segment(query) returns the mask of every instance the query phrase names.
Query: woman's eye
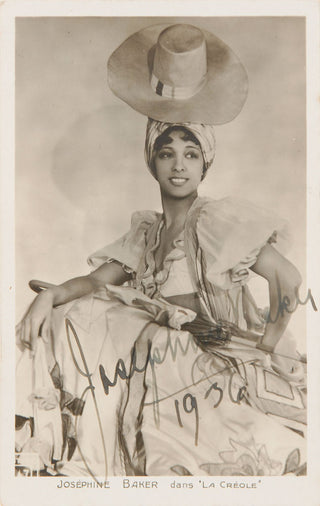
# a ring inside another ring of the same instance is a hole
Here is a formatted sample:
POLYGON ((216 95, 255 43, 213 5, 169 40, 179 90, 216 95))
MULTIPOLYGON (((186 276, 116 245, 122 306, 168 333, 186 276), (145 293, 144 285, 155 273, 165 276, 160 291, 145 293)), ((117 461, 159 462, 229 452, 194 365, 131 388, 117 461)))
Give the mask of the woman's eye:
POLYGON ((158 155, 159 158, 162 159, 166 159, 171 157, 172 155, 172 153, 168 151, 161 151, 158 155))
POLYGON ((185 158, 192 159, 198 159, 199 157, 199 153, 196 151, 191 151, 187 152, 185 156, 187 157, 185 158))

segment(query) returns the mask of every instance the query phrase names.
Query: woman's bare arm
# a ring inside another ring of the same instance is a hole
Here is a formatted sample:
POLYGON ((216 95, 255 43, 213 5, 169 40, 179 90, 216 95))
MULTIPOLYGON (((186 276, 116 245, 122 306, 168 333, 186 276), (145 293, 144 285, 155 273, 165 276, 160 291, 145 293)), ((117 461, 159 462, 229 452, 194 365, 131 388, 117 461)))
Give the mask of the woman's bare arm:
POLYGON ((268 243, 261 251, 256 262, 251 269, 256 273, 260 275, 268 281, 270 305, 269 317, 263 337, 260 346, 268 351, 272 351, 281 337, 290 320, 291 314, 295 309, 298 291, 301 281, 301 277, 296 267, 271 246, 268 243))
POLYGON ((108 283, 116 285, 120 285, 129 280, 131 276, 116 262, 105 263, 89 275, 73 278, 60 285, 52 287, 39 293, 32 303, 23 319, 17 327, 17 331, 20 337, 20 343, 24 346, 34 351, 36 346, 37 338, 41 335, 44 339, 48 339, 50 326, 51 312, 53 307, 66 303, 86 295, 108 283))
POLYGON ((62 284, 49 289, 52 293, 52 302, 54 307, 65 303, 87 294, 107 284, 120 285, 129 280, 131 275, 124 271, 124 270, 120 264, 116 262, 105 263, 96 270, 88 275, 74 278, 69 280, 62 284))

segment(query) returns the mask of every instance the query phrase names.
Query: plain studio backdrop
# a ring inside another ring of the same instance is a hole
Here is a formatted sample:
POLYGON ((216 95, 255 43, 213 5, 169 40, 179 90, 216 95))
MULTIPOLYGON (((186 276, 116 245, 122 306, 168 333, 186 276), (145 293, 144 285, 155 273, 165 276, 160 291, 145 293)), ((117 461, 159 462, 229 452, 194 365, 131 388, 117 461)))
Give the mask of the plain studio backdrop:
MULTIPOLYGON (((229 17, 167 18, 151 17, 91 18, 42 17, 36 18, 18 18, 16 22, 16 319, 20 319, 35 295, 28 287, 28 280, 35 278, 58 284, 72 277, 88 273, 87 258, 89 254, 117 238, 129 229, 131 213, 140 209, 160 209, 158 185, 147 170, 143 155, 146 118, 115 97, 108 88, 106 70, 108 57, 129 35, 150 24, 186 22, 211 31, 231 47, 245 65, 249 79, 249 95, 242 112, 233 122, 215 128, 217 145, 215 161, 200 189, 200 193, 217 199, 230 195, 236 195, 273 210, 291 223, 293 242, 287 256, 296 264, 304 279, 306 270, 306 199, 305 22, 303 17, 229 17)), ((305 349, 305 311, 300 307, 292 317, 291 328, 299 342, 299 348, 305 349)), ((266 283, 254 277, 250 283, 261 305, 268 305, 266 283)), ((301 297, 306 296, 306 284, 301 288, 301 297)))

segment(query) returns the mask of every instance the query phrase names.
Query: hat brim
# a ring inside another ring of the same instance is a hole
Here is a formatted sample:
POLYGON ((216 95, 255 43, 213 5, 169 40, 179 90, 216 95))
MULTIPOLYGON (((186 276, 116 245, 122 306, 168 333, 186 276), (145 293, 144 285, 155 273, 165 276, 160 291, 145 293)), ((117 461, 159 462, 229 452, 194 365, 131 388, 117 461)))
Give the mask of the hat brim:
POLYGON ((152 55, 159 35, 168 25, 160 25, 150 26, 134 34, 124 41, 111 55, 108 62, 108 83, 114 94, 140 113, 159 121, 184 123, 189 122, 218 125, 230 122, 239 114, 245 102, 248 91, 248 80, 246 71, 239 59, 227 45, 213 34, 201 29, 207 43, 207 78, 205 84, 197 94, 188 99, 170 99, 157 95, 150 86, 152 55))

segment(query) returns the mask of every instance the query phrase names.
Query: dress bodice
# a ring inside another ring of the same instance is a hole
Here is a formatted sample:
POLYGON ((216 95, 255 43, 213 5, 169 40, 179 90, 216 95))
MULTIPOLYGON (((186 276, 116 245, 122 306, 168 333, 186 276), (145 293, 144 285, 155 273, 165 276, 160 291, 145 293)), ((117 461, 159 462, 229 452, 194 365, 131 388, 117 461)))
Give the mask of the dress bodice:
POLYGON ((133 215, 129 232, 113 243, 107 246, 90 257, 89 263, 95 268, 107 261, 117 260, 133 273, 133 287, 142 292, 150 298, 163 298, 177 304, 177 297, 183 306, 204 314, 215 321, 227 321, 235 324, 242 328, 247 328, 246 316, 249 312, 245 306, 248 300, 244 300, 244 289, 248 280, 251 266, 255 263, 261 249, 267 242, 274 242, 275 235, 285 238, 285 223, 272 213, 240 199, 229 199, 215 200, 199 197, 193 203, 187 215, 184 231, 172 244, 172 249, 165 258, 161 271, 156 272, 155 254, 160 243, 160 235, 164 222, 162 214, 151 211, 139 211, 133 215))
POLYGON ((145 271, 141 276, 141 288, 145 294, 152 298, 161 296, 166 297, 188 294, 194 291, 188 270, 187 262, 184 247, 183 232, 172 242, 172 248, 164 259, 162 267, 159 271, 156 268, 155 255, 160 245, 161 232, 164 225, 163 218, 159 223, 157 231, 155 235, 154 242, 147 250, 146 259, 146 267, 145 271))

